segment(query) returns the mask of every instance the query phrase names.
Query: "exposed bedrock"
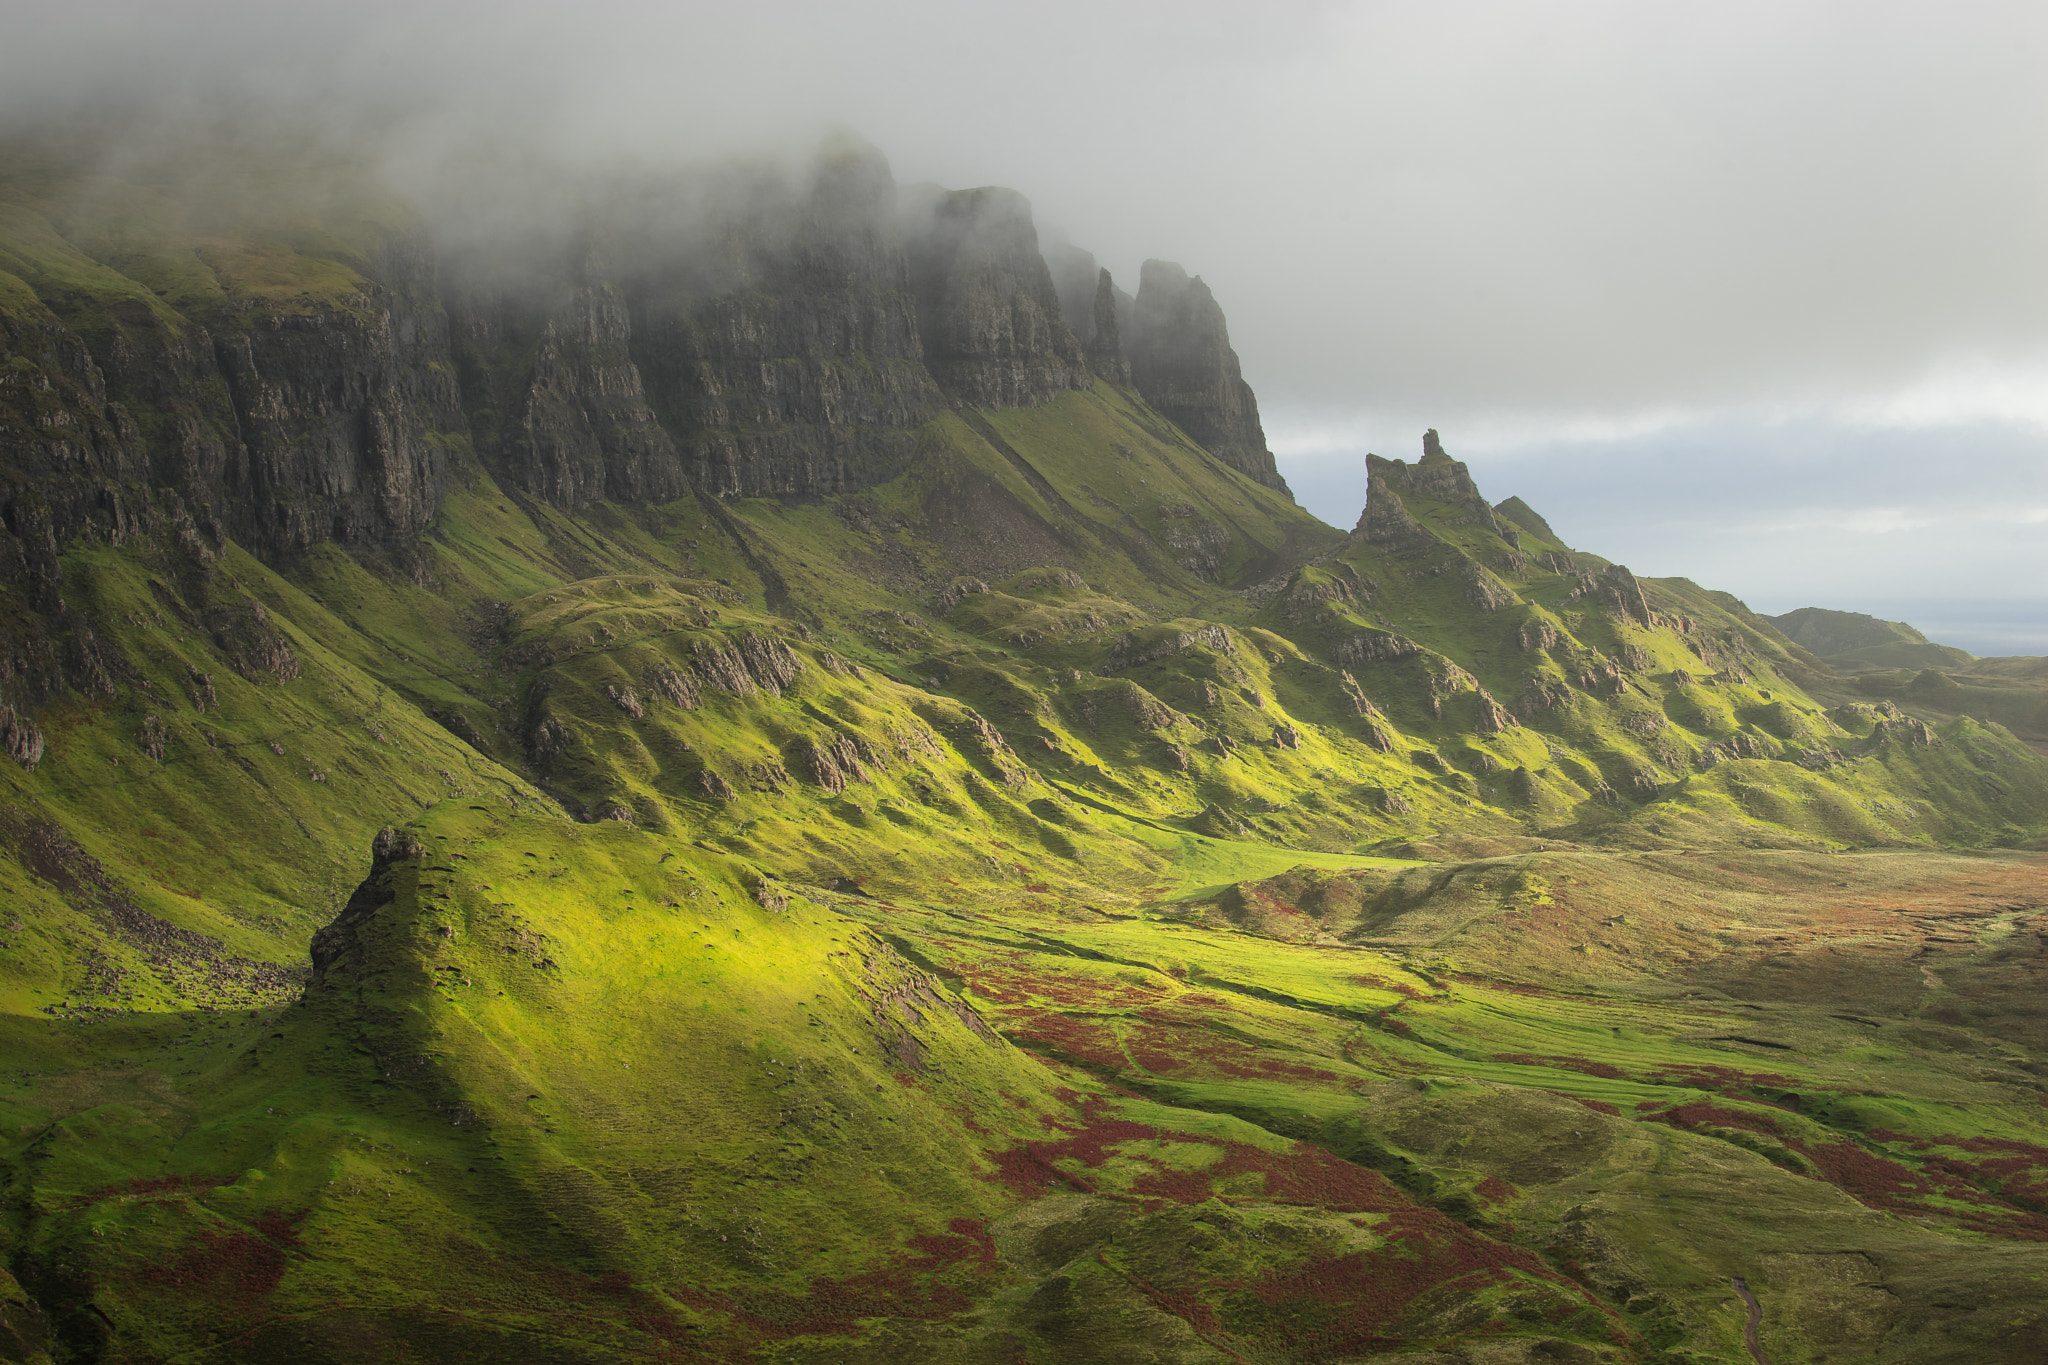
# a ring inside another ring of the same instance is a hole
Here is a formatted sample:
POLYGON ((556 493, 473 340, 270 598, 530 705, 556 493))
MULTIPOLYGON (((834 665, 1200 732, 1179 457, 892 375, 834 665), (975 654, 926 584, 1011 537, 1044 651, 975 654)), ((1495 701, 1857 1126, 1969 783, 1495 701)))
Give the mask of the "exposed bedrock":
MULTIPOLYGON (((799 187, 778 182, 682 211, 625 195, 589 206, 577 231, 547 242, 439 243, 412 217, 372 229, 344 253, 263 245, 287 286, 222 272, 206 293, 160 295, 83 254, 101 248, 82 232, 74 266, 105 285, 97 294, 36 273, 0 275, 0 347, 12 363, 0 382, 0 575, 32 587, 39 610, 57 606, 56 550, 82 532, 118 540, 147 522, 168 522, 201 547, 234 540, 271 559, 326 543, 404 555, 431 526, 456 466, 471 451, 512 489, 567 510, 688 496, 813 496, 867 489, 900 474, 917 448, 918 430, 947 408, 1040 405, 1101 378, 1137 391, 1228 465, 1283 489, 1214 298, 1176 266, 1149 263, 1135 301, 1083 250, 1041 246, 1028 201, 1009 189, 899 189, 880 154, 855 147, 826 158, 799 187)), ((200 249, 167 238, 165 254, 200 249)))
POLYGON ((1242 377, 1238 356, 1230 345, 1225 317, 1205 282, 1173 263, 1150 259, 1142 267, 1130 334, 1125 343, 1135 384, 1143 398, 1229 466, 1270 487, 1287 490, 1265 440, 1254 393, 1242 377))
POLYGON ((1108 269, 1099 266, 1093 254, 1069 244, 1057 244, 1046 249, 1046 259, 1052 271, 1066 321, 1083 346, 1088 369, 1109 382, 1128 387, 1132 384, 1130 362, 1122 340, 1129 327, 1136 300, 1116 285, 1108 269))
POLYGON ((926 366, 941 388, 963 405, 979 407, 1027 406, 1048 402, 1065 390, 1086 388, 1091 380, 1081 346, 1065 319, 1050 270, 1040 252, 1028 202, 1014 191, 994 187, 913 196, 907 206, 910 263, 926 366))
POLYGON ((914 449, 914 432, 947 404, 929 372, 897 214, 897 190, 885 159, 870 151, 839 158, 821 168, 808 197, 786 230, 727 234, 709 260, 662 262, 634 280, 638 332, 634 346, 656 407, 671 424, 693 482, 720 496, 823 494, 869 487, 897 474, 914 449))
POLYGON ((461 407, 449 364, 448 329, 424 241, 396 236, 375 252, 360 289, 315 301, 254 299, 185 316, 130 298, 62 319, 32 299, 12 300, 0 314, 0 351, 17 364, 0 390, 0 464, 8 475, 0 504, 21 556, 87 531, 119 537, 148 515, 196 518, 212 538, 225 534, 264 553, 292 553, 328 539, 362 547, 397 544, 423 534, 439 504, 446 480, 445 457, 428 432, 460 427, 461 407))

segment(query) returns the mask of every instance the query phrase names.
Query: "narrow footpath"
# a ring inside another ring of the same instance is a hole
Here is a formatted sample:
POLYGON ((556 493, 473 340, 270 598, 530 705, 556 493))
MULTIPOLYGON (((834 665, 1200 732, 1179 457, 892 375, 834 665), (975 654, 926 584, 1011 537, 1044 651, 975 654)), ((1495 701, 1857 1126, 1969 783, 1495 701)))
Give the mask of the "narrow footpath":
POLYGON ((1747 1306, 1747 1321, 1744 1332, 1744 1345, 1757 1365, 1772 1365, 1763 1349, 1760 1340, 1762 1314, 1760 1305, 1748 1286, 1745 1277, 1736 1276, 1730 1281, 1747 1306))

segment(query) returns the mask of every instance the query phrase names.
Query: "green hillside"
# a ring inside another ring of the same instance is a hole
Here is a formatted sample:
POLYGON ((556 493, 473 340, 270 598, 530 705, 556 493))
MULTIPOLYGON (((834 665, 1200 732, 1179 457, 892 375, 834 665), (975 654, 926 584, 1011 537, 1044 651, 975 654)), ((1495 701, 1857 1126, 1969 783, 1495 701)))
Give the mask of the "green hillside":
POLYGON ((1770 620, 1796 643, 1814 652, 1827 667, 1853 677, 1857 695, 1901 702, 1932 718, 1966 717, 2003 726, 2038 750, 2048 751, 2048 661, 2033 657, 1978 658, 1958 649, 1928 643, 1924 635, 1905 623, 1880 621, 1860 614, 1805 608, 1770 620))
POLYGON ((1492 505, 1433 436, 1418 463, 1370 458, 1355 530, 1322 525, 1277 487, 1196 443, 1135 385, 1074 371, 1082 337, 1025 346, 1040 291, 1013 219, 983 226, 993 264, 952 275, 855 232, 774 260, 693 315, 681 283, 624 274, 498 308, 430 278, 423 226, 367 191, 215 203, 175 176, 95 184, 16 149, 0 182, 0 463, 6 490, 0 577, 0 1179, 0 1362, 973 1362, 1741 1361, 1749 1291, 1771 1361, 2038 1361, 2048 1246, 2048 1047, 2036 1015, 2048 762, 1996 718, 1840 673, 1732 597, 1567 549, 1519 498, 1492 505), (1030 399, 969 403, 907 359, 908 316, 961 346, 940 368, 1030 399), (823 300, 767 364, 717 350, 777 333, 794 299, 823 300), (858 354, 802 352, 828 325, 867 329, 858 354), (977 294, 1011 270, 1002 347, 977 294))
POLYGON ((1861 672, 1887 668, 1953 668, 1970 665, 1975 657, 1962 650, 1930 642, 1924 634, 1906 623, 1881 620, 1864 614, 1809 607, 1769 618, 1786 636, 1842 672, 1861 672))

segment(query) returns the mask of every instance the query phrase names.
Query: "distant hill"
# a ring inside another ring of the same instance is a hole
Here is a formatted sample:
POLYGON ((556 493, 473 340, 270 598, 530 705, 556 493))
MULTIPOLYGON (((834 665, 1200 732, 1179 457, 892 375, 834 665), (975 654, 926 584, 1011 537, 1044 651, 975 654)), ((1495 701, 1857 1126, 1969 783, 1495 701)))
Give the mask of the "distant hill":
POLYGON ((1791 640, 1837 671, 1852 675, 1857 693, 1888 699, 1938 715, 1963 716, 2002 724, 2036 748, 2048 745, 2048 659, 2025 657, 1984 659, 1957 648, 1934 643, 1913 626, 1860 613, 1808 607, 1766 619, 1791 640))
POLYGON ((1852 672, 1905 667, 1955 667, 1969 664, 1975 657, 1963 650, 1934 643, 1909 624, 1877 618, 1866 614, 1806 606, 1769 619, 1784 635, 1842 671, 1852 672))

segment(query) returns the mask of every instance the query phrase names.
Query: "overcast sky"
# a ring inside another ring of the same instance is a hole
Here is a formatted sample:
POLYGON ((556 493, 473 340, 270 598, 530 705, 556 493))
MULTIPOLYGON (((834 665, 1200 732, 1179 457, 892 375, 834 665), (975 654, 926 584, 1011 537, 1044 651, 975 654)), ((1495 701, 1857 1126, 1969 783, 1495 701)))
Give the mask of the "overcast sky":
POLYGON ((1901 616, 1980 653, 2048 650, 2048 4, 1944 3, 1306 3, 688 3, 618 0, 303 4, 241 0, 11 1, 0 56, 0 111, 46 110, 108 94, 179 90, 291 101, 347 125, 405 111, 417 138, 459 140, 485 130, 579 155, 698 159, 803 148, 836 123, 858 130, 888 153, 902 181, 1012 185, 1130 286, 1145 256, 1177 259, 1216 289, 1285 471, 1308 506, 1348 527, 1362 497, 1362 452, 1412 456, 1430 424, 1493 496, 1525 495, 1582 548, 1740 593, 1761 610, 1828 604, 1901 616))

